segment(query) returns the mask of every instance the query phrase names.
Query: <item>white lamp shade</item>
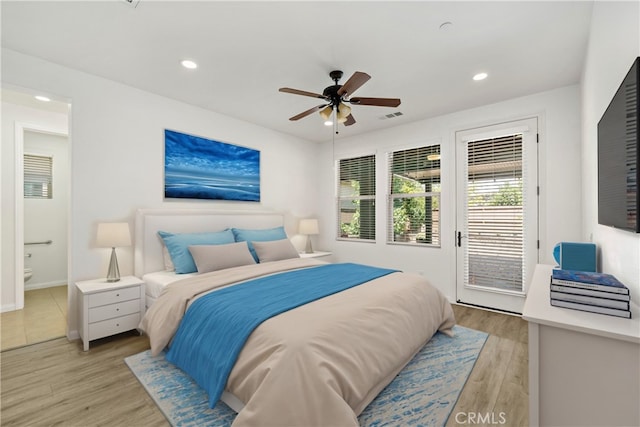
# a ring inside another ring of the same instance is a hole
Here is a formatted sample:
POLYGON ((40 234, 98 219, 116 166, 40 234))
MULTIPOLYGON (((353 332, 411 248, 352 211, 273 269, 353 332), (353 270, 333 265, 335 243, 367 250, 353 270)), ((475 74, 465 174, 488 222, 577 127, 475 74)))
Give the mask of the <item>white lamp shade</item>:
POLYGON ((299 225, 299 233, 305 235, 314 235, 319 234, 318 219, 301 219, 299 225))
POLYGON ((122 247, 131 245, 131 240, 129 228, 129 223, 98 223, 96 243, 98 247, 122 247))

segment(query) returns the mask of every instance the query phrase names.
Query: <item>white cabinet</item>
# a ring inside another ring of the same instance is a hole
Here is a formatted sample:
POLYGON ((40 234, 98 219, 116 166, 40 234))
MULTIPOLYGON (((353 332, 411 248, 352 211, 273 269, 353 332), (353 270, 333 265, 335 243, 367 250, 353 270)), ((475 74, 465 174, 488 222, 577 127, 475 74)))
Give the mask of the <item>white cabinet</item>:
POLYGON ((104 279, 100 279, 77 282, 76 286, 80 293, 80 333, 85 351, 89 350, 89 341, 113 335, 130 330, 136 329, 141 320, 145 310, 145 297, 144 282, 136 277, 127 276, 116 282, 108 282, 104 279))
POLYGON ((640 426, 640 327, 640 309, 635 302, 638 296, 632 294, 631 310, 633 318, 629 319, 550 306, 550 278, 552 266, 538 264, 529 288, 523 311, 523 318, 529 322, 529 402, 530 426, 640 426))

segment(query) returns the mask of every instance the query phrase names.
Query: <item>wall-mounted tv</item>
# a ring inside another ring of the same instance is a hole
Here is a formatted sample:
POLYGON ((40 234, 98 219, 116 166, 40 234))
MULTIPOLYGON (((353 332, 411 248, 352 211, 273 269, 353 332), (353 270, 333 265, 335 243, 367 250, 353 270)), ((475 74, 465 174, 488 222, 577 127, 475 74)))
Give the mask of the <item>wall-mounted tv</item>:
POLYGON ((640 157, 640 57, 637 57, 598 124, 598 220, 600 224, 634 232, 640 233, 640 194, 638 190, 640 157))

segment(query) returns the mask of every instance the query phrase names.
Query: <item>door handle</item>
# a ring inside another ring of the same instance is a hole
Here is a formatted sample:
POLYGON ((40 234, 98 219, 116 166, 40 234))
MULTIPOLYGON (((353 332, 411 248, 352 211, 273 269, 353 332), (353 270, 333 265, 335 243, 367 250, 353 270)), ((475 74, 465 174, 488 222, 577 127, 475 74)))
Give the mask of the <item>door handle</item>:
POLYGON ((461 243, 462 239, 463 238, 467 236, 462 235, 461 231, 458 231, 457 234, 457 246, 460 247, 461 247, 461 243))

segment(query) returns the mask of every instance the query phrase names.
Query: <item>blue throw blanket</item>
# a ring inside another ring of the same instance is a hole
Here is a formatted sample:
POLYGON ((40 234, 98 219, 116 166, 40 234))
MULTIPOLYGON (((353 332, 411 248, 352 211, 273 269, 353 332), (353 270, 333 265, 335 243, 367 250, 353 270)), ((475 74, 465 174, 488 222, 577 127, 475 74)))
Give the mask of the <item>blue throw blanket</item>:
POLYGON ((196 300, 187 311, 176 333, 166 358, 191 376, 209 394, 209 404, 212 408, 219 399, 223 391, 230 373, 238 356, 250 334, 264 321, 276 315, 313 301, 397 271, 349 263, 345 264, 332 264, 281 273, 253 280, 215 291, 196 300))

